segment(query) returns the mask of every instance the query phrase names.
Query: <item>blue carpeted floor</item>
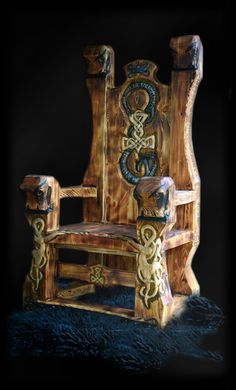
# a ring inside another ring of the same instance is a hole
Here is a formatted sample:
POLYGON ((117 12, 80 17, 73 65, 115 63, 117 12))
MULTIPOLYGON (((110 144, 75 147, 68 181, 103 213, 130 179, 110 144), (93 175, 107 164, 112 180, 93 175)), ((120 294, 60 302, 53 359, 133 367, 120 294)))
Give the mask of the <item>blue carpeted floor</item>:
MULTIPOLYGON (((34 310, 14 312, 8 319, 8 349, 10 357, 63 357, 96 358, 110 361, 118 367, 126 370, 143 372, 147 369, 157 369, 165 365, 169 358, 176 355, 189 356, 199 359, 222 360, 222 356, 216 351, 207 350, 203 344, 207 336, 214 334, 223 323, 223 313, 217 305, 203 297, 189 296, 187 304, 187 309, 180 319, 175 319, 163 330, 151 325, 127 320, 123 318, 57 306, 38 305, 34 310)), ((99 294, 83 297, 91 303, 95 299, 97 303, 110 304, 123 307, 132 308, 134 300, 133 289, 122 287, 113 287, 108 289, 100 289, 99 294)))

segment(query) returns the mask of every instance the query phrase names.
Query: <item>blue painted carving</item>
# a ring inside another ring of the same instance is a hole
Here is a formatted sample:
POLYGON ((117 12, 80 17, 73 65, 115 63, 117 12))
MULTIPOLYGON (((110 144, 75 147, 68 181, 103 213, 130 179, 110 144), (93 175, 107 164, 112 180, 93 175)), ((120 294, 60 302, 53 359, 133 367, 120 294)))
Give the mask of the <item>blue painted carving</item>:
MULTIPOLYGON (((143 165, 145 169, 145 173, 144 176, 154 176, 157 172, 157 160, 156 155, 157 154, 154 153, 150 154, 142 155, 136 163, 136 171, 141 173, 141 169, 143 165)), ((128 165, 128 160, 130 156, 133 151, 132 149, 126 149, 122 154, 119 161, 121 171, 124 178, 131 184, 135 185, 139 182, 141 175, 139 175, 139 176, 129 170, 128 165)))
POLYGON ((188 57, 188 61, 189 63, 185 66, 181 66, 179 65, 177 60, 176 59, 176 54, 178 52, 173 49, 172 48, 173 58, 174 56, 173 70, 177 71, 196 70, 198 69, 199 65, 199 49, 198 42, 193 42, 186 50, 186 54, 188 57))
MULTIPOLYGON (((124 178, 131 184, 136 185, 139 181, 142 176, 156 176, 158 167, 156 153, 153 144, 152 146, 153 151, 147 150, 142 146, 138 152, 136 147, 128 147, 124 150, 123 150, 119 161, 121 172, 124 178), (131 170, 129 162, 129 159, 132 153, 136 153, 138 154, 138 158, 135 165, 135 169, 131 170), (141 175, 141 171, 145 171, 143 175, 141 175)), ((160 98, 159 92, 155 86, 148 81, 138 80, 130 83, 124 92, 121 101, 124 108, 129 118, 131 118, 134 113, 129 104, 127 99, 129 95, 133 92, 137 90, 144 90, 148 93, 149 98, 148 102, 143 112, 148 115, 142 123, 143 128, 144 132, 144 138, 140 138, 141 141, 145 139, 145 132, 144 128, 153 121, 156 113, 156 105, 160 98)), ((135 135, 136 130, 134 125, 132 123, 127 130, 127 134, 130 140, 134 140, 134 145, 137 138, 137 134, 135 135)))
POLYGON ((136 90, 144 89, 148 94, 149 96, 149 101, 144 111, 148 114, 148 117, 145 122, 146 125, 152 122, 155 113, 156 107, 156 105, 160 98, 159 93, 156 87, 152 84, 146 81, 135 81, 130 83, 128 87, 126 89, 122 97, 122 103, 129 117, 131 116, 132 112, 132 111, 127 101, 127 98, 130 93, 136 90))
POLYGON ((137 63, 133 63, 128 65, 128 76, 129 78, 134 76, 138 74, 142 74, 146 76, 148 76, 150 72, 150 65, 146 62, 141 62, 143 63, 138 62, 137 63))
POLYGON ((104 74, 108 75, 110 74, 111 66, 111 56, 109 50, 108 50, 105 48, 103 48, 100 55, 98 59, 99 64, 102 66, 104 63, 104 65, 99 72, 99 74, 104 74))

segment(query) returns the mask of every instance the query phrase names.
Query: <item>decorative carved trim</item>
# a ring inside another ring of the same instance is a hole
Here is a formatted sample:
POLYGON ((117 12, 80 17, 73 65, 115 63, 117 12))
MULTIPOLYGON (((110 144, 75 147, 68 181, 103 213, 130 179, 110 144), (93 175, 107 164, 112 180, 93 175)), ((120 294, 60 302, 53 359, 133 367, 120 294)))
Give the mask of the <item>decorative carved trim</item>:
POLYGON ((150 72, 150 65, 148 62, 144 61, 136 61, 136 62, 128 64, 127 69, 128 73, 128 77, 130 78, 135 76, 138 74, 142 74, 146 76, 149 76, 150 72))
POLYGON ((48 260, 49 256, 49 245, 46 245, 44 241, 44 235, 43 230, 44 232, 45 223, 42 218, 37 217, 32 221, 31 225, 34 231, 34 239, 33 239, 35 247, 32 252, 32 257, 33 255, 31 267, 29 274, 29 277, 32 281, 32 286, 34 291, 37 291, 39 287, 39 284, 43 277, 42 269, 44 268, 48 260))
POLYGON ((152 178, 150 177, 141 178, 139 182, 134 191, 134 196, 138 202, 139 210, 139 217, 144 220, 153 220, 154 222, 173 223, 175 222, 175 207, 174 202, 175 190, 175 186, 173 180, 169 177, 159 177, 157 176, 152 178))
POLYGON ((103 285, 105 284, 105 278, 103 274, 103 267, 98 265, 90 268, 92 269, 89 278, 90 282, 93 283, 104 286, 103 285))
POLYGON ((162 241, 158 234, 158 233, 152 225, 145 224, 141 227, 140 234, 140 239, 143 245, 144 249, 139 255, 138 258, 137 275, 142 285, 139 291, 139 294, 146 308, 150 309, 151 302, 155 300, 160 296, 165 295, 167 287, 166 279, 167 275, 165 265, 165 259, 162 253, 162 241))
POLYGON ((142 80, 135 80, 130 83, 125 90, 121 99, 122 104, 129 121, 129 125, 127 132, 128 137, 122 137, 121 142, 121 146, 122 154, 119 162, 122 175, 130 184, 137 184, 141 176, 154 176, 157 172, 157 157, 155 152, 156 144, 156 140, 154 134, 145 137, 145 127, 153 121, 155 116, 157 103, 160 99, 160 94, 157 88, 150 82, 142 80), (140 90, 145 92, 147 96, 147 100, 145 104, 145 108, 133 111, 128 101, 129 96, 133 93, 140 90), (131 170, 129 162, 130 157, 134 152, 138 157, 135 167, 131 170), (141 148, 143 153, 140 155, 141 148))

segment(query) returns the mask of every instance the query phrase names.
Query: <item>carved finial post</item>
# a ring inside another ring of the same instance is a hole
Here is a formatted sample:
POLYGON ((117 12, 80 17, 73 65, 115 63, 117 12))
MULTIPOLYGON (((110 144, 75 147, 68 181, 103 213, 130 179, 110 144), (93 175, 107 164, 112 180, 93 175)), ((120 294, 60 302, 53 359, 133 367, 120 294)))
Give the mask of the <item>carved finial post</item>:
MULTIPOLYGON (((89 221, 106 222, 106 207, 105 203, 106 191, 106 174, 105 155, 104 151, 107 146, 107 93, 108 89, 114 87, 114 52, 111 46, 105 45, 99 45, 95 46, 87 46, 84 51, 84 57, 86 61, 88 69, 88 77, 86 82, 92 104, 93 130, 93 137, 90 158, 89 167, 84 175, 83 186, 93 186, 97 188, 97 198, 89 198, 84 200, 83 209, 84 220, 89 221)), ((104 255, 90 253, 88 257, 88 265, 103 264, 104 255)))
POLYGON ((171 38, 170 45, 173 58, 173 64, 171 84, 170 119, 170 154, 169 175, 173 178, 177 190, 194 190, 196 194, 196 198, 193 202, 179 206, 176 211, 177 215, 176 229, 191 229, 194 233, 194 241, 178 248, 168 251, 167 261, 171 276, 170 283, 174 292, 186 294, 199 293, 199 286, 191 267, 192 259, 199 243, 200 215, 200 179, 194 153, 192 142, 192 123, 193 107, 195 98, 199 84, 202 78, 203 58, 203 51, 200 38, 196 34, 171 38))

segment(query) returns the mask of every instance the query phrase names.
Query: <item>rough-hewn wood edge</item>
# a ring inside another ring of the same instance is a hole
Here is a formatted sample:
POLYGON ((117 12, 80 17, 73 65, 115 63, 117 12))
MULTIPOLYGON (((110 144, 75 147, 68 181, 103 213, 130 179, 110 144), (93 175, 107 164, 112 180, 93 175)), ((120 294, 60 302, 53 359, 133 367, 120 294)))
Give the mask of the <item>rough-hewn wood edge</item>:
MULTIPOLYGON (((81 301, 77 301, 66 299, 56 298, 58 299, 49 300, 45 301, 37 300, 38 303, 50 305, 61 306, 84 310, 89 311, 97 312, 110 315, 114 315, 132 320, 141 322, 145 322, 145 319, 135 317, 134 310, 106 305, 91 304, 85 303, 81 301)), ((187 297, 182 295, 174 295, 173 300, 171 318, 175 317, 179 317, 183 312, 185 308, 187 297)))
MULTIPOLYGON (((129 287, 135 287, 135 273, 116 269, 111 269, 104 266, 98 265, 102 271, 102 275, 104 278, 104 285, 121 285, 129 287)), ((77 278, 83 281, 90 282, 90 276, 93 272, 94 266, 79 265, 79 264, 59 262, 58 273, 59 277, 64 278, 77 278)))
POLYGON ((82 283, 79 281, 74 281, 70 283, 69 283, 67 287, 58 290, 57 295, 58 298, 69 299, 73 299, 86 294, 95 293, 95 285, 91 283, 82 283))
POLYGON ((61 298, 57 298, 52 300, 44 301, 39 300, 36 302, 50 305, 63 306, 79 309, 90 311, 98 312, 111 315, 114 315, 131 319, 135 319, 134 314, 134 310, 126 309, 127 308, 114 307, 107 305, 92 304, 86 303, 80 301, 76 301, 67 299, 65 300, 61 298))
POLYGON ((93 248, 89 246, 81 245, 83 246, 74 245, 60 244, 56 244, 55 247, 59 249, 59 248, 68 249, 72 249, 81 251, 85 251, 91 253, 105 254, 120 255, 130 257, 135 257, 138 251, 134 252, 122 251, 109 249, 105 248, 105 249, 98 247, 93 248))

